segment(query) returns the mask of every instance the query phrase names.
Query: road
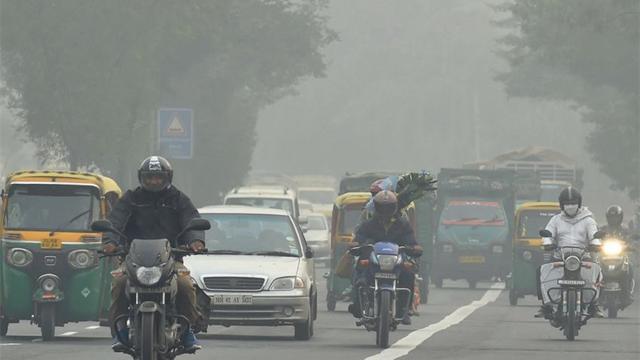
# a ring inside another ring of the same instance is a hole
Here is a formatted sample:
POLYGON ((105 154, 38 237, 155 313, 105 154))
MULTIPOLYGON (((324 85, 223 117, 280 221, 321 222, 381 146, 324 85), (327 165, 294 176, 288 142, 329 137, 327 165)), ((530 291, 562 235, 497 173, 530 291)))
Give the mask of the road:
MULTIPOLYGON (((546 321, 532 318, 538 304, 533 296, 524 300, 516 307, 509 306, 507 292, 502 290, 502 284, 481 283, 476 290, 468 290, 463 282, 445 282, 444 289, 432 289, 430 303, 421 307, 421 315, 413 318, 413 325, 400 327, 392 336, 393 347, 383 352, 375 347, 375 335, 354 326, 354 320, 346 311, 346 303, 338 304, 337 312, 327 312, 325 304, 320 304, 321 311, 315 329, 315 336, 309 341, 294 341, 292 328, 230 327, 209 327, 209 333, 200 336, 204 349, 194 355, 184 355, 178 358, 187 360, 212 359, 273 359, 338 360, 365 359, 376 360, 409 359, 511 360, 546 359, 587 360, 591 359, 624 360, 640 359, 640 301, 621 313, 618 319, 593 319, 583 329, 575 342, 568 342, 558 330, 551 328, 546 321)), ((126 355, 112 353, 109 347, 111 342, 108 330, 93 323, 70 324, 57 330, 58 337, 53 342, 40 342, 39 329, 24 322, 10 325, 8 337, 0 339, 0 359, 7 360, 131 359, 126 355)))

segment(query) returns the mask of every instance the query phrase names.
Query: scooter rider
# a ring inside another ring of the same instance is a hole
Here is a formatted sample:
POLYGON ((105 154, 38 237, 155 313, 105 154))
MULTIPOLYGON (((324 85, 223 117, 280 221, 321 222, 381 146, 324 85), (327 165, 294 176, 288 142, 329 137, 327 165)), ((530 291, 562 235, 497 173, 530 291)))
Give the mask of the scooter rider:
MULTIPOLYGON (((614 238, 624 242, 631 248, 635 245, 630 231, 623 225, 624 213, 622 207, 618 205, 611 205, 606 212, 607 225, 603 226, 600 230, 606 233, 606 238, 614 238)), ((633 295, 632 291, 634 286, 633 285, 634 274, 633 272, 635 263, 629 256, 632 266, 629 266, 628 278, 623 287, 623 291, 627 295, 629 303, 630 301, 631 303, 633 295)))
MULTIPOLYGON (((127 191, 108 216, 114 227, 131 239, 152 239, 165 238, 169 239, 173 247, 186 246, 196 253, 204 249, 204 233, 200 231, 188 231, 179 239, 175 238, 192 219, 201 217, 189 198, 172 184, 173 172, 171 165, 166 159, 158 156, 147 157, 141 164, 138 171, 139 188, 127 191)), ((202 319, 197 309, 195 289, 188 275, 177 275, 177 285, 176 306, 179 313, 195 324, 202 319)), ((111 292, 112 300, 109 317, 112 323, 118 316, 127 314, 129 303, 125 291, 127 280, 125 275, 113 279, 111 292)), ((103 249, 104 253, 113 253, 122 249, 126 250, 129 244, 115 234, 111 234, 104 240, 103 249)), ((116 324, 118 333, 111 348, 115 351, 121 351, 126 347, 118 339, 128 339, 129 330, 124 323, 116 324)), ((182 335, 181 341, 186 351, 193 351, 201 348, 191 328, 182 335)), ((176 270, 186 270, 180 259, 176 259, 176 270)))
MULTIPOLYGON (((592 212, 582 205, 582 196, 578 190, 570 186, 564 189, 559 196, 559 204, 562 211, 551 218, 545 229, 552 233, 552 238, 543 238, 543 245, 546 250, 551 250, 555 246, 559 247, 568 246, 575 246, 587 249, 589 245, 593 245, 597 246, 601 245, 600 240, 593 237, 598 231, 598 227, 596 222, 593 218, 592 212)), ((549 304, 543 304, 534 317, 545 317, 551 314, 553 308, 549 304)), ((597 299, 595 304, 589 308, 589 312, 592 317, 603 317, 604 315, 597 305, 597 299)), ((560 257, 555 254, 553 258, 557 259, 560 257)))
MULTIPOLYGON (((384 190, 377 193, 373 199, 374 207, 374 213, 372 218, 360 224, 356 232, 354 240, 358 245, 373 244, 382 241, 393 242, 400 246, 412 247, 418 251, 420 248, 415 237, 413 229, 406 218, 403 217, 398 210, 398 201, 394 192, 388 190, 384 190)), ((399 281, 399 287, 410 289, 414 289, 415 276, 412 272, 404 271, 400 274, 399 281)), ((349 311, 356 317, 361 317, 361 310, 355 296, 354 303, 349 306, 349 311)), ((407 310, 398 308, 396 313, 400 314, 404 311, 402 323, 408 325, 412 323, 407 310)), ((401 291, 397 304, 407 304, 410 299, 410 294, 401 291)), ((357 282, 362 281, 363 273, 356 271, 354 279, 354 289, 357 282)))

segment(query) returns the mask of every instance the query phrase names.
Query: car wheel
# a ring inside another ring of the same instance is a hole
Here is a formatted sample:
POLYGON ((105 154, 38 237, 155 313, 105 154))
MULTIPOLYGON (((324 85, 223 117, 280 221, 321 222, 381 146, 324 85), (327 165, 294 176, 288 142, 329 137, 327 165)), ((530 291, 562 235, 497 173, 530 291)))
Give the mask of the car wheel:
POLYGON ((314 330, 314 324, 312 312, 312 304, 310 303, 309 309, 310 309, 307 320, 303 322, 294 325, 294 336, 296 340, 309 340, 313 336, 314 330))

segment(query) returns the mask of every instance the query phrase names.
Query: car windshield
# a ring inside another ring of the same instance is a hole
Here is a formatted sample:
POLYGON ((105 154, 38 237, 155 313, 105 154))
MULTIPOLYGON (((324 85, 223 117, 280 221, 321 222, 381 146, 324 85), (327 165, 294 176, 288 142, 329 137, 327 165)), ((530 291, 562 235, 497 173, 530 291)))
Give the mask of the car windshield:
POLYGON ((517 237, 522 238, 539 238, 539 231, 545 228, 550 220, 557 212, 551 211, 532 210, 521 212, 517 231, 517 237))
POLYGON ((99 191, 95 187, 79 185, 15 184, 8 189, 8 199, 4 222, 8 229, 23 229, 53 231, 90 231, 90 223, 100 218, 100 208, 99 191))
POLYGON ((328 226, 326 220, 323 216, 310 216, 308 217, 308 221, 307 228, 310 230, 327 230, 328 226))
POLYGON ((314 204, 332 204, 334 201, 336 196, 334 191, 331 189, 325 189, 327 190, 321 189, 316 190, 304 189, 299 189, 298 193, 300 198, 310 202, 314 204))
POLYGON ((504 226, 506 218, 505 213, 500 203, 493 201, 471 200, 453 200, 448 203, 443 212, 440 220, 443 225, 460 225, 483 226, 504 226))
POLYGON ((225 204, 234 205, 238 205, 256 207, 278 209, 285 210, 293 215, 293 205, 292 200, 288 199, 278 198, 252 197, 232 197, 226 199, 225 204))
POLYGON ((243 253, 253 253, 280 252, 298 256, 302 253, 296 233, 289 217, 281 215, 241 214, 205 214, 202 217, 210 221, 212 228, 205 233, 206 244, 209 251, 233 251, 243 253))
POLYGON ((360 207, 348 207, 342 210, 341 219, 339 230, 339 234, 353 234, 357 225, 359 224, 361 218, 362 210, 360 207))

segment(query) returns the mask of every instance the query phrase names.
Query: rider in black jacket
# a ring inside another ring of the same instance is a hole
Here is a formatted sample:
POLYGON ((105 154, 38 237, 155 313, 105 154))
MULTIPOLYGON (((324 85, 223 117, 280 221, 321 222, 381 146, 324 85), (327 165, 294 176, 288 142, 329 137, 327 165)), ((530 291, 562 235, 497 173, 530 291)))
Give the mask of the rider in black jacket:
MULTIPOLYGON (((204 231, 189 231, 179 238, 175 238, 193 218, 200 218, 199 213, 188 197, 172 185, 173 170, 167 160, 158 156, 151 156, 143 161, 138 171, 139 187, 134 190, 127 191, 108 216, 114 227, 125 234, 130 239, 150 239, 167 238, 173 247, 188 247, 197 252, 204 250, 204 231)), ((179 275, 177 279, 178 291, 176 297, 176 305, 178 312, 194 324, 200 321, 201 316, 197 310, 195 289, 183 264, 179 260, 176 265, 179 275)), ((111 321, 128 312, 128 299, 125 293, 126 276, 114 278, 112 283, 110 315, 111 321)), ((129 244, 114 233, 104 239, 103 251, 111 254, 119 249, 128 249, 129 244)), ((128 339, 128 329, 125 324, 117 324, 119 336, 115 337, 112 348, 116 351, 120 351, 125 347, 118 339, 128 339)), ((191 328, 182 336, 182 342, 186 350, 196 350, 200 348, 191 328)))

